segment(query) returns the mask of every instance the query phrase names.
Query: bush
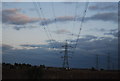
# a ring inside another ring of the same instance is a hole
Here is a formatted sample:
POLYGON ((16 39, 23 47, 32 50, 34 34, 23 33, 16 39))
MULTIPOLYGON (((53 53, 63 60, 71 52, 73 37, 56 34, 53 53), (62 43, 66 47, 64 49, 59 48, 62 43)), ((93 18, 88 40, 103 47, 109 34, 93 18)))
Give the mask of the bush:
POLYGON ((90 69, 93 71, 97 70, 93 67, 90 69))
POLYGON ((42 68, 32 67, 30 68, 29 68, 27 72, 29 79, 41 79, 43 74, 43 69, 42 68))
POLYGON ((102 71, 105 70, 101 68, 100 70, 102 71))

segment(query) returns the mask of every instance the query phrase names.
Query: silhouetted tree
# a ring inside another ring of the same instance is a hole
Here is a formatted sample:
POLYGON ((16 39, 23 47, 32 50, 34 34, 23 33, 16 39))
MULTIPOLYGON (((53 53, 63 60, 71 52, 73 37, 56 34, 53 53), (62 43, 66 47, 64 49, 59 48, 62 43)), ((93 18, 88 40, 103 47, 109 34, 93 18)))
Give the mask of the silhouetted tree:
POLYGON ((45 65, 40 65, 40 68, 45 68, 45 65))
POLYGON ((102 68, 99 70, 103 71, 105 69, 102 68))
POLYGON ((97 70, 93 67, 90 69, 93 71, 97 70))
POLYGON ((39 68, 34 66, 34 67, 28 69, 27 74, 28 72, 28 77, 31 79, 41 79, 43 74, 43 68, 39 68))

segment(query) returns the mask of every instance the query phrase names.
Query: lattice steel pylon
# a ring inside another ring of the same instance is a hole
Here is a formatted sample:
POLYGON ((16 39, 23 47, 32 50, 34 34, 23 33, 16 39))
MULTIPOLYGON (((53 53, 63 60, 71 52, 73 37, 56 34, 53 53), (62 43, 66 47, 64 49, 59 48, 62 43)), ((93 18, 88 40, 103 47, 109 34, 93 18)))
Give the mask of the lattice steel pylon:
POLYGON ((97 53, 96 58, 96 69, 99 70, 99 55, 97 53))
MULTIPOLYGON (((63 60, 63 68, 69 68, 69 64, 68 60, 70 59, 67 59, 71 57, 68 56, 68 53, 73 53, 69 51, 68 52, 68 47, 74 48, 72 46, 68 46, 67 39, 66 42, 64 46, 61 46, 65 48, 65 50, 63 51, 64 52, 64 56, 62 56, 63 60)), ((62 53, 62 52, 61 52, 61 53, 62 53)))
POLYGON ((110 61, 111 63, 110 58, 110 53, 108 53, 107 60, 107 69, 110 70, 110 66, 111 64, 110 61))

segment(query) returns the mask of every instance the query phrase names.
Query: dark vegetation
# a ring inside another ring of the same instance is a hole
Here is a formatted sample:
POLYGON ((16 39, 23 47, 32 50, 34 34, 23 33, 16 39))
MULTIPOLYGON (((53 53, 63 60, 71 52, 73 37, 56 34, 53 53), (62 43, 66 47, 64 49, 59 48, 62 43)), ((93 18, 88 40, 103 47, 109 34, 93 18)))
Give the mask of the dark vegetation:
POLYGON ((36 66, 32 66, 29 64, 21 64, 15 63, 14 65, 10 64, 6 63, 8 64, 3 63, 2 66, 2 78, 5 79, 41 79, 41 78, 43 74, 43 69, 46 67, 44 65, 36 66))
POLYGON ((90 69, 76 69, 72 68, 70 69, 66 69, 54 67, 45 67, 45 65, 35 66, 33 66, 29 64, 20 64, 16 63, 12 65, 13 64, 3 63, 2 66, 2 76, 3 80, 8 79, 38 79, 36 80, 45 79, 117 79, 119 78, 118 73, 120 72, 113 70, 115 71, 110 71, 104 70, 102 69, 98 71, 99 70, 97 70, 93 67, 90 69))

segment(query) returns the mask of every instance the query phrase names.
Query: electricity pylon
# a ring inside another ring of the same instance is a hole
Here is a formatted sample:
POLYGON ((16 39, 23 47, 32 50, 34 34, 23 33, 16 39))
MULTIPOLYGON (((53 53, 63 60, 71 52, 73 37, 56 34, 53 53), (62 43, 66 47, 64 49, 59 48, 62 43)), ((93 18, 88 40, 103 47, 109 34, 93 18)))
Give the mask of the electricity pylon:
POLYGON ((110 70, 110 53, 108 53, 107 60, 107 69, 110 70))
POLYGON ((99 57, 98 53, 96 56, 96 69, 99 69, 99 61, 97 60, 99 60, 98 56, 99 57))
POLYGON ((69 68, 69 64, 68 60, 70 59, 67 59, 72 57, 68 56, 68 53, 73 53, 69 51, 68 52, 68 47, 74 48, 72 46, 68 46, 67 39, 66 42, 64 46, 61 46, 65 48, 65 50, 59 53, 63 53, 64 51, 64 56, 62 56, 63 60, 63 68, 69 68))

